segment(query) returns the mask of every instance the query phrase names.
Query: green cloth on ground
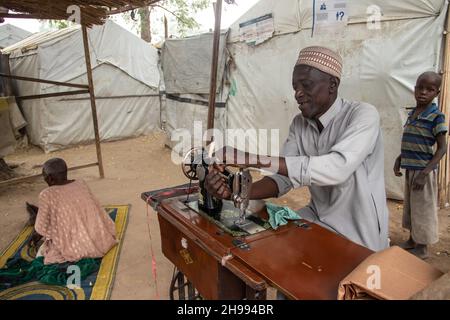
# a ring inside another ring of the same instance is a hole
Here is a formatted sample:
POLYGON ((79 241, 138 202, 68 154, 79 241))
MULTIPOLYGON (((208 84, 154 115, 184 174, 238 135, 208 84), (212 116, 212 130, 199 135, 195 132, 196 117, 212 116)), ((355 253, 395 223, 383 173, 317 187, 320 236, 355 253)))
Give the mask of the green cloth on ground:
POLYGON ((84 280, 88 276, 99 269, 101 261, 101 259, 86 258, 74 263, 51 264, 47 265, 44 264, 44 258, 42 256, 31 261, 26 261, 22 259, 10 259, 4 268, 0 269, 0 290, 2 290, 31 281, 38 281, 45 284, 67 286, 67 278, 73 274, 73 271, 68 273, 67 272, 68 267, 72 265, 79 267, 80 271, 81 280, 84 280))
POLYGON ((269 222, 273 229, 275 230, 280 226, 287 224, 289 222, 286 220, 298 220, 302 218, 293 210, 287 207, 284 207, 280 206, 270 203, 267 202, 266 205, 267 211, 269 215, 269 222))

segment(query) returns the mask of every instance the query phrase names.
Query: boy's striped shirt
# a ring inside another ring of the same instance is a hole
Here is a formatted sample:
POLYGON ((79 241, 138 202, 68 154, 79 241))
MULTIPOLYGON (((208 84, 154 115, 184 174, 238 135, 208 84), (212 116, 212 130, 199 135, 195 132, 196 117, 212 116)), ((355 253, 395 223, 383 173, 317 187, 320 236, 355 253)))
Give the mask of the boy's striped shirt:
POLYGON ((424 170, 433 157, 434 153, 433 147, 436 142, 436 136, 442 133, 446 133, 448 129, 445 119, 445 115, 439 111, 438 107, 434 102, 414 120, 410 119, 416 110, 414 109, 409 113, 407 121, 404 127, 401 149, 401 166, 403 169, 414 170, 424 170))

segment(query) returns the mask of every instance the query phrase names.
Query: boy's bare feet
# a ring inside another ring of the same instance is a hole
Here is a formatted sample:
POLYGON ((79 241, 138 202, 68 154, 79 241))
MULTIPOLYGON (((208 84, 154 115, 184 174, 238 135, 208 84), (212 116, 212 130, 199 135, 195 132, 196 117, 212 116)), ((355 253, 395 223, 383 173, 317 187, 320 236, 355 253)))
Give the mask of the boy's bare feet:
POLYGON ((415 248, 417 244, 414 241, 410 235, 410 238, 405 242, 399 244, 398 246, 402 248, 403 249, 407 250, 409 249, 413 249, 415 248))
POLYGON ((425 259, 429 258, 427 245, 417 244, 415 248, 408 250, 408 251, 416 256, 421 259, 425 259))

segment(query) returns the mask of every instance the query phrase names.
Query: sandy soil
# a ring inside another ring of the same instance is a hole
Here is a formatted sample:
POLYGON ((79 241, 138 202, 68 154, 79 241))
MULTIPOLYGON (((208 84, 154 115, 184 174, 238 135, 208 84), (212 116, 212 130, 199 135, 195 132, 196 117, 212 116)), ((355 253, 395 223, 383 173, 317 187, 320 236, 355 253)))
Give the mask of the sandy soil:
MULTIPOLYGON (((106 179, 99 179, 98 169, 94 167, 71 172, 69 177, 77 179, 85 179, 102 204, 130 204, 132 205, 111 299, 157 299, 157 293, 160 299, 168 299, 168 289, 174 266, 161 253, 159 227, 155 211, 147 208, 140 196, 142 192, 186 183, 187 179, 183 176, 180 167, 171 162, 171 151, 164 146, 164 135, 159 132, 153 135, 115 142, 103 143, 102 148, 106 179), (157 275, 156 282, 152 275, 151 263, 152 258, 152 248, 157 265, 157 275)), ((34 181, 0 188, 0 251, 4 249, 23 227, 27 220, 27 214, 25 210, 25 201, 36 203, 40 191, 47 185, 39 178, 34 181)), ((39 173, 41 164, 46 160, 53 157, 63 157, 71 167, 96 161, 95 145, 87 145, 47 154, 35 147, 19 151, 7 157, 6 162, 20 165, 16 172, 24 174, 39 173)), ((431 247, 431 257, 426 261, 444 272, 450 271, 450 248, 449 209, 440 210, 440 242, 431 247)), ((408 233, 401 228, 401 203, 389 201, 390 219, 390 236, 392 245, 408 239, 408 233)), ((308 203, 309 194, 306 189, 291 191, 288 195, 273 201, 297 209, 308 203)))

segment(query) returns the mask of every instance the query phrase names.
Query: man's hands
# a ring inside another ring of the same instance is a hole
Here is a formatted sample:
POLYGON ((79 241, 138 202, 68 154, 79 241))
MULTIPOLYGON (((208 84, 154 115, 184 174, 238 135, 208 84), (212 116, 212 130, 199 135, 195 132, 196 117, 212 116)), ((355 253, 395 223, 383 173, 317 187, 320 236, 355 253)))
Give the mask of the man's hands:
POLYGON ((247 168, 249 167, 262 169, 263 168, 274 173, 278 173, 279 169, 279 165, 282 161, 285 167, 284 159, 245 152, 235 148, 226 146, 214 153, 215 162, 221 164, 225 164, 228 166, 243 168, 247 168))
MULTIPOLYGON (((230 200, 232 196, 232 191, 228 185, 228 179, 221 173, 225 171, 225 166, 265 168, 274 173, 278 173, 288 177, 286 164, 284 158, 276 158, 252 154, 247 153, 231 147, 224 147, 215 153, 216 163, 210 166, 209 172, 205 180, 205 187, 210 194, 218 198, 230 200)), ((276 182, 272 179, 266 177, 261 180, 254 183, 251 192, 251 199, 263 199, 277 196, 279 192, 276 182)))
POLYGON ((229 187, 227 177, 223 174, 225 170, 225 166, 248 167, 249 163, 250 155, 247 153, 231 147, 225 146, 214 154, 215 162, 209 166, 209 172, 205 179, 205 187, 209 194, 210 194, 217 198, 230 200, 232 195, 232 191, 229 187))
POLYGON ((398 156, 396 160, 394 166, 393 171, 394 169, 394 174, 399 177, 403 176, 402 175, 401 170, 400 172, 401 156, 398 156))
POLYGON ((208 192, 212 195, 217 198, 224 199, 231 199, 232 191, 228 185, 227 178, 222 174, 225 170, 225 165, 221 164, 222 165, 214 164, 209 167, 209 172, 205 179, 205 187, 208 192))

